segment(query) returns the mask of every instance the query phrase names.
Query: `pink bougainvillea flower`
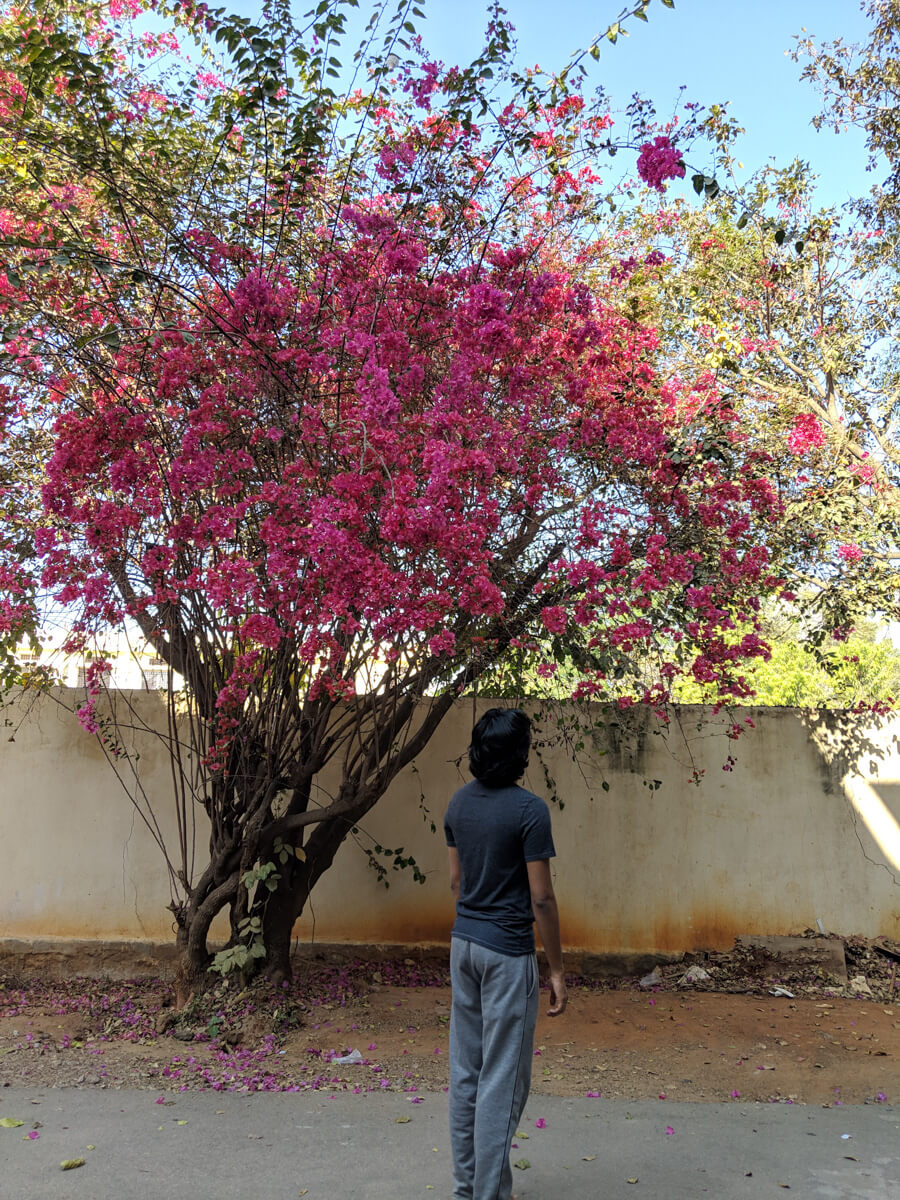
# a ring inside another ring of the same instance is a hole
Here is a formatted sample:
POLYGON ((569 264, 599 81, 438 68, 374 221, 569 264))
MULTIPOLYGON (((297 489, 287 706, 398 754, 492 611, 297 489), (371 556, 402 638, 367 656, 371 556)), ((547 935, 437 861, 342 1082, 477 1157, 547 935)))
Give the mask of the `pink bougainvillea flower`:
POLYGON ((666 1136, 670 1136, 674 1134, 674 1129, 671 1125, 667 1125, 665 1130, 666 1136))
POLYGON ((536 1128, 542 1129, 546 1127, 546 1120, 543 1118, 538 1118, 535 1122, 536 1128))
POLYGON ((566 628, 567 620, 567 614, 565 609, 560 606, 550 606, 542 609, 541 616, 544 626, 549 632, 560 633, 564 633, 566 628))
POLYGON ((812 448, 824 446, 826 436, 818 419, 813 413, 805 412, 797 416, 787 440, 788 447, 794 455, 802 455, 812 448))
POLYGON ((680 153, 672 144, 667 136, 659 134, 654 140, 643 145, 637 162, 637 170, 641 179, 659 192, 663 191, 667 180, 674 178, 684 178, 685 170, 680 153))

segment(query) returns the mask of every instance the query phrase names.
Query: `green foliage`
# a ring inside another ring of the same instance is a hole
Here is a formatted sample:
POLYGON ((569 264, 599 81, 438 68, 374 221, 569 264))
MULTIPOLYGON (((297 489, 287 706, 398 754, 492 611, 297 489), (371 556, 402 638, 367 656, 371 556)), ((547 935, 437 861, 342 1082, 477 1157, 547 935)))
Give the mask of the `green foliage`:
POLYGON ((209 970, 224 977, 236 971, 243 971, 253 964, 255 960, 264 960, 266 956, 261 917, 253 915, 242 919, 238 925, 238 931, 242 940, 217 952, 213 957, 209 970))
MULTIPOLYGON (((273 844, 273 852, 279 863, 283 866, 287 864, 292 857, 301 862, 305 860, 306 855, 302 847, 297 846, 285 841, 280 837, 276 837, 273 844)), ((272 866, 275 864, 267 864, 272 866)))
MULTIPOLYGON (((848 709, 876 704, 891 704, 900 700, 900 652, 887 640, 875 641, 863 631, 840 642, 828 637, 822 646, 801 642, 798 628, 794 625, 783 629, 778 637, 770 637, 771 655, 769 661, 757 660, 746 674, 755 694, 751 703, 762 706, 781 706, 838 709, 848 709)), ((694 680, 683 680, 676 685, 676 699, 683 703, 705 703, 711 700, 708 690, 694 680)))
POLYGON ((415 882, 422 884, 426 883, 426 878, 412 855, 404 855, 404 850, 402 846, 395 849, 384 847, 376 843, 373 847, 363 847, 370 867, 374 870, 378 882, 386 888, 390 888, 389 870, 394 871, 411 870, 415 882), (392 862, 382 862, 381 857, 392 862))
POLYGON ((241 880, 242 884, 249 892, 256 884, 260 884, 270 892, 277 890, 280 875, 274 862, 266 862, 257 864, 242 875, 241 880))

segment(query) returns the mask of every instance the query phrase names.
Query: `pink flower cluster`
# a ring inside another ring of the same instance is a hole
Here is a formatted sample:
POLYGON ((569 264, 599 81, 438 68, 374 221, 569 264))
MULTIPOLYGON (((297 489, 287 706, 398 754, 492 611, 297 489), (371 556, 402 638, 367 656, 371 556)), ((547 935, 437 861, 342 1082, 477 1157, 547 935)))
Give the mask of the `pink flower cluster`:
POLYGON ((404 85, 404 90, 410 92, 416 105, 424 110, 429 111, 431 107, 431 97, 440 85, 440 76, 443 69, 442 64, 436 61, 429 61, 423 64, 422 75, 417 77, 409 76, 404 85))
POLYGON ((813 448, 820 447, 825 444, 825 434, 818 419, 813 413, 805 412, 797 415, 787 439, 788 447, 792 453, 799 456, 804 454, 813 448))
POLYGON ((666 181, 673 178, 683 178, 685 174, 685 167, 680 154, 666 135, 659 135, 651 142, 646 143, 642 146, 637 162, 637 173, 643 181, 660 192, 664 191, 666 181))

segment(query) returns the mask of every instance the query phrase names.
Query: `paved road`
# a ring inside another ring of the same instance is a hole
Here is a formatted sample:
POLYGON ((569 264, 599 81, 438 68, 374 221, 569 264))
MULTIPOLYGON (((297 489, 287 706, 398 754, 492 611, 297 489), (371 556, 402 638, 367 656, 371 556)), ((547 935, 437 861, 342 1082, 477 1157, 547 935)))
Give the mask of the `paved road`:
MULTIPOLYGON (((427 1200, 450 1200, 446 1095, 427 1095, 420 1105, 396 1094, 255 1094, 184 1093, 164 1096, 168 1104, 157 1104, 158 1092, 91 1089, 29 1090, 12 1088, 0 1090, 0 1116, 23 1120, 22 1127, 0 1129, 0 1197, 4 1200, 289 1200, 427 1200), (60 1160, 84 1156, 84 1167, 62 1172, 60 1160), (38 1138, 30 1141, 26 1134, 39 1121, 38 1138)), ((513 1160, 527 1159, 531 1166, 514 1172, 520 1200, 758 1200, 786 1196, 801 1200, 896 1200, 900 1195, 900 1110, 892 1106, 850 1106, 827 1110, 797 1106, 614 1101, 536 1097, 530 1100, 513 1160)))

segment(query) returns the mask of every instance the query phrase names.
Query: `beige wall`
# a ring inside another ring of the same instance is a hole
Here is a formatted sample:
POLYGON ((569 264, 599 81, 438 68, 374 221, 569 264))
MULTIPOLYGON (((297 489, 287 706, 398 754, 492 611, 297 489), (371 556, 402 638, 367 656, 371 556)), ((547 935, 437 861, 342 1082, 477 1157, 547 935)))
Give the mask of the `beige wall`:
MULTIPOLYGON (((687 706, 665 736, 639 714, 624 714, 631 726, 601 731, 575 761, 547 725, 541 752, 565 808, 554 808, 555 876, 567 944, 597 953, 658 952, 727 947, 739 933, 796 934, 820 920, 828 931, 900 937, 900 718, 861 730, 848 719, 784 709, 743 710, 757 725, 735 744, 724 737, 725 718, 687 706), (688 781, 694 766, 707 770, 699 788, 688 781), (738 757, 733 771, 722 770, 730 750, 738 757)), ((171 939, 170 891, 162 856, 93 738, 49 698, 6 709, 13 741, 0 740, 0 938, 171 939)), ((451 791, 468 777, 456 759, 467 744, 473 713, 470 701, 452 711, 413 771, 400 778, 364 824, 371 839, 414 855, 428 882, 418 886, 408 873, 392 874, 389 891, 380 885, 358 846, 346 843, 295 931, 303 940, 367 942, 437 942, 446 940, 452 920, 441 821, 451 791)), ((176 845, 167 761, 160 745, 145 735, 135 739, 142 782, 174 854, 176 845)), ((163 703, 152 693, 129 696, 148 720, 164 721, 163 703)), ((534 758, 525 784, 540 794, 549 793, 543 771, 534 758)), ((197 870, 203 867, 205 815, 198 819, 197 870)))

